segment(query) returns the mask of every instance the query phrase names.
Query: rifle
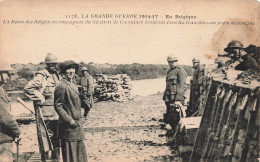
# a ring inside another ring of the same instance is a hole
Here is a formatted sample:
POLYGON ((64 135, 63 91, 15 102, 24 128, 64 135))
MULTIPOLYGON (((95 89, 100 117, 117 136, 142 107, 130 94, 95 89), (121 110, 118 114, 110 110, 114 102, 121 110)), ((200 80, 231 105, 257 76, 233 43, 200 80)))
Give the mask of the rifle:
POLYGON ((44 121, 41 109, 39 105, 37 105, 34 101, 35 117, 37 130, 37 134, 39 146, 39 150, 41 155, 42 160, 45 161, 47 159, 46 154, 49 150, 53 150, 53 146, 50 139, 45 122, 44 121))
POLYGON ((218 57, 231 57, 231 54, 218 54, 218 57))

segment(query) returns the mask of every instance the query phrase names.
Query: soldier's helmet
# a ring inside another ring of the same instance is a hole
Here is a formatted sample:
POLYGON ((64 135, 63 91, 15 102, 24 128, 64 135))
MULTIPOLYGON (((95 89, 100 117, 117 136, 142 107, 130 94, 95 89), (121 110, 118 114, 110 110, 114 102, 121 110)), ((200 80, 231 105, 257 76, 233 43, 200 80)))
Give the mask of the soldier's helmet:
POLYGON ((82 67, 81 71, 87 71, 88 70, 87 67, 82 67))
POLYGON ((45 59, 45 62, 46 64, 51 63, 58 63, 57 58, 54 54, 50 53, 48 53, 45 59))
POLYGON ((168 63, 170 61, 174 61, 174 62, 178 61, 178 58, 174 56, 172 54, 168 56, 167 59, 168 63))
POLYGON ((238 49, 242 49, 243 48, 243 44, 239 41, 235 40, 233 40, 230 42, 229 43, 225 49, 224 50, 225 52, 229 52, 231 48, 232 49, 233 48, 238 49))
POLYGON ((199 58, 194 57, 192 60, 193 63, 197 63, 200 62, 199 58))

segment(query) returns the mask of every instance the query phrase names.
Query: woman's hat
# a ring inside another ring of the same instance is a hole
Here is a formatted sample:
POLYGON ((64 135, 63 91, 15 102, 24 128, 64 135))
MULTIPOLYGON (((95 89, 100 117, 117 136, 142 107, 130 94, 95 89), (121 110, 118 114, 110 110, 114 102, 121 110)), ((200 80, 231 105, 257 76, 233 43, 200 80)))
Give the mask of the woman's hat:
POLYGON ((78 70, 79 66, 77 63, 71 60, 67 61, 65 61, 60 64, 61 73, 65 73, 67 69, 69 69, 74 68, 76 72, 78 70))

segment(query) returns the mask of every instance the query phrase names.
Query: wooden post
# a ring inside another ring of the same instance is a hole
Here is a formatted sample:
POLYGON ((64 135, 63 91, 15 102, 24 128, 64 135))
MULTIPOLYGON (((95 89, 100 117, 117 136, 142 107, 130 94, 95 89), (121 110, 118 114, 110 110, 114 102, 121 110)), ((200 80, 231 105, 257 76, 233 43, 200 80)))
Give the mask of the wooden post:
POLYGON ((254 101, 253 101, 250 113, 250 115, 247 126, 246 135, 244 143, 244 146, 242 150, 242 154, 240 160, 241 162, 246 161, 246 159, 249 147, 250 139, 253 139, 253 135, 255 123, 256 118, 257 114, 256 115, 257 110, 255 109, 259 108, 259 101, 256 100, 258 99, 254 99, 254 101))
POLYGON ((239 108, 238 111, 238 116, 236 122, 234 133, 232 140, 230 144, 230 147, 227 159, 229 160, 227 161, 231 161, 232 159, 235 147, 235 146, 237 139, 239 131, 240 123, 244 115, 245 109, 244 109, 248 99, 248 95, 245 95, 242 100, 242 102, 240 106, 237 108, 239 108))
MULTIPOLYGON (((210 143, 211 145, 214 135, 214 134, 215 133, 211 132, 213 125, 214 120, 210 120, 209 126, 208 129, 208 135, 209 133, 208 139, 206 143, 206 146, 203 152, 202 151, 203 155, 202 153, 202 159, 205 159, 207 157, 209 150, 210 146, 211 147, 210 143)), ((212 96, 213 100, 212 109, 210 117, 210 119, 214 119, 215 114, 216 110, 216 104, 217 106, 220 99, 219 98, 219 94, 220 94, 222 90, 221 90, 218 85, 217 90, 217 91, 216 95, 212 96)))

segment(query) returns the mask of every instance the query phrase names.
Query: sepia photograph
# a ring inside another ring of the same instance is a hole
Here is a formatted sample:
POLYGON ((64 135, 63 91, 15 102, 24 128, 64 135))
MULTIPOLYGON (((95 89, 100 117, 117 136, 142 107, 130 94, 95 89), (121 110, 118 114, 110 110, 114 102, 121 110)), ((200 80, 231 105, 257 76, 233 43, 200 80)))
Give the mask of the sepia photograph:
POLYGON ((260 0, 254 0, 131 0, 86 0, 67 1, 13 0, 0 0, 0 142, 0 162, 101 162, 132 162, 147 161, 152 162, 241 161, 256 162, 260 160, 259 136, 260 116, 260 0))

